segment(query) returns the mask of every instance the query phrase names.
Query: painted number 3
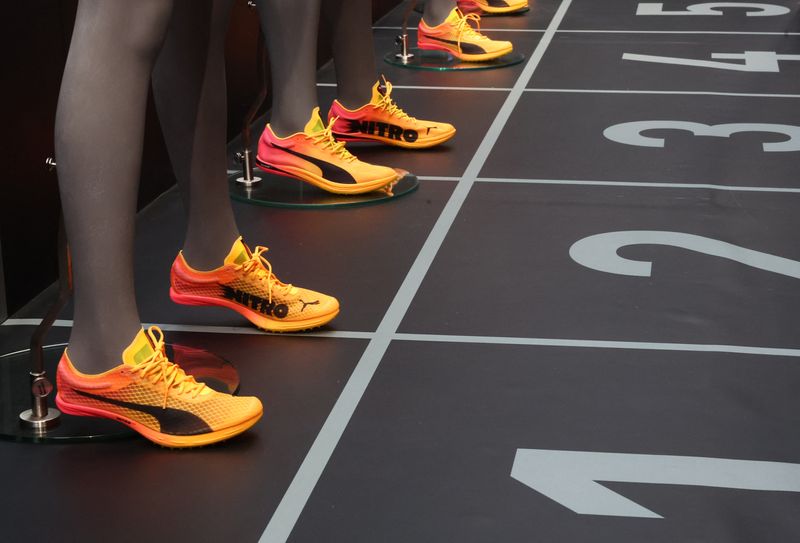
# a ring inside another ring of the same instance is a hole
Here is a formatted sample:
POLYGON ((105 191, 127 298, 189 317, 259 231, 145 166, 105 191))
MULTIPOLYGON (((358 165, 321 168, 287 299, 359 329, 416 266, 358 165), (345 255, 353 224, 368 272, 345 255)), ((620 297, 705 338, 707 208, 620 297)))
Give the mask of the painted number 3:
POLYGON ((603 134, 607 139, 620 143, 633 146, 663 148, 665 144, 665 138, 646 136, 642 133, 651 130, 676 130, 687 131, 697 136, 708 136, 728 138, 734 134, 742 132, 762 132, 785 135, 788 139, 783 141, 763 143, 763 151, 768 152, 787 152, 800 151, 800 127, 791 125, 760 123, 735 123, 712 125, 686 121, 659 120, 629 122, 617 124, 605 129, 603 134))
POLYGON ((719 16, 724 15, 723 10, 727 8, 746 9, 746 16, 751 17, 778 16, 790 13, 790 9, 784 6, 762 3, 736 2, 709 2, 695 4, 687 6, 685 10, 664 11, 664 3, 639 3, 636 15, 641 16, 719 16))

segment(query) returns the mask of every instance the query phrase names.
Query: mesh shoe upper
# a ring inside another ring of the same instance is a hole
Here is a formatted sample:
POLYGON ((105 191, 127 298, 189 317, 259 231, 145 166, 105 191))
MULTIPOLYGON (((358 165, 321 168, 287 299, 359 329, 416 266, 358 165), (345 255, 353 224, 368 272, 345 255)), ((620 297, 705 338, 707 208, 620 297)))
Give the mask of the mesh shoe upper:
POLYGON ((328 117, 337 138, 365 141, 378 141, 392 145, 413 148, 429 147, 443 142, 451 138, 456 132, 455 128, 448 123, 416 119, 402 110, 391 98, 392 86, 383 76, 372 88, 372 96, 369 103, 355 110, 346 109, 337 99, 332 104, 328 117))

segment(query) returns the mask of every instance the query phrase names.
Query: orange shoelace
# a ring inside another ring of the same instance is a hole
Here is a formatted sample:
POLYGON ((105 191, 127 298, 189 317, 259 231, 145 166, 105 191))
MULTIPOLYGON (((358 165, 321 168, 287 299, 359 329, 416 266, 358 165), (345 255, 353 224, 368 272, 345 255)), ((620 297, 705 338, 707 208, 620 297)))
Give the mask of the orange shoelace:
POLYGON ((255 276, 258 281, 267 284, 268 296, 269 303, 272 301, 273 288, 277 287, 281 289, 284 294, 290 294, 293 287, 289 284, 282 283, 273 273, 271 264, 263 255, 269 248, 262 246, 256 246, 249 259, 240 265, 236 266, 236 269, 255 276))
POLYGON ((164 395, 162 408, 166 408, 171 390, 180 394, 188 394, 193 398, 199 395, 207 386, 203 383, 198 383, 193 376, 188 375, 177 365, 169 361, 165 352, 164 333, 156 326, 150 326, 147 332, 154 346, 154 353, 131 369, 132 373, 139 373, 141 377, 148 380, 154 384, 164 381, 164 395))
POLYGON ((332 132, 332 128, 339 117, 333 117, 329 122, 326 128, 314 134, 305 136, 314 142, 314 145, 318 146, 327 151, 334 156, 346 162, 353 162, 357 158, 347 150, 343 142, 336 141, 332 132))

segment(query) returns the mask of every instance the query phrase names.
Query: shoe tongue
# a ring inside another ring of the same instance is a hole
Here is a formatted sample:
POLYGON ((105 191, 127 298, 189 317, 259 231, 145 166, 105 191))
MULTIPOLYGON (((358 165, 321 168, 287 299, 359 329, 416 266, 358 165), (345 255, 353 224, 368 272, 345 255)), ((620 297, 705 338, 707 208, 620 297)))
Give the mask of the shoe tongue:
POLYGON ((450 13, 444 22, 449 23, 457 23, 463 18, 463 14, 456 6, 450 13))
POLYGON ((304 133, 307 135, 313 135, 325 129, 325 126, 319 114, 319 107, 315 107, 312 112, 310 120, 307 123, 304 128, 304 133))
POLYGON ((391 88, 391 84, 383 76, 372 86, 372 97, 370 103, 374 105, 380 103, 381 99, 386 96, 390 92, 391 88))
POLYGON ((224 260, 224 265, 238 265, 243 263, 250 259, 251 253, 248 247, 244 243, 241 237, 234 242, 229 253, 224 260))
POLYGON ((135 366, 152 356, 155 351, 155 347, 145 330, 141 329, 132 342, 124 351, 122 357, 124 364, 135 366))

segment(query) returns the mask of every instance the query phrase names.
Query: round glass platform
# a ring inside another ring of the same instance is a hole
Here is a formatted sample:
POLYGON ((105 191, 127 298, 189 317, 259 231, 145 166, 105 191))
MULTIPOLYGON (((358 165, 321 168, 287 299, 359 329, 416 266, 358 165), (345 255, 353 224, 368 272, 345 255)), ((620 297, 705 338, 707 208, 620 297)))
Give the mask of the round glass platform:
POLYGON ((273 175, 259 170, 254 174, 262 180, 248 185, 236 180, 241 178, 240 174, 229 176, 229 186, 231 197, 237 201, 263 206, 287 208, 318 208, 347 207, 385 203, 409 194, 419 187, 419 179, 412 174, 407 173, 392 187, 391 192, 377 191, 354 195, 343 195, 330 193, 305 182, 282 176, 273 175))
POLYGON ((384 57, 384 61, 395 66, 418 70, 449 71, 463 71, 497 69, 515 65, 524 61, 526 57, 523 53, 511 52, 495 59, 479 62, 465 62, 444 51, 420 50, 412 47, 409 51, 413 56, 409 59, 400 58, 397 52, 387 53, 384 57))
MULTIPOLYGON (((79 417, 61 414, 57 425, 43 433, 38 433, 21 425, 19 417, 20 413, 31 408, 30 377, 30 350, 0 355, 0 439, 25 442, 37 442, 64 443, 113 440, 129 438, 138 435, 125 426, 107 419, 90 417, 79 417)), ((208 351, 180 345, 167 345, 167 353, 170 359, 194 377, 217 391, 235 393, 239 387, 239 373, 230 363, 208 351)), ((57 344, 44 347, 44 368, 48 378, 54 386, 53 392, 47 397, 49 408, 55 408, 56 367, 66 344, 57 344)))

